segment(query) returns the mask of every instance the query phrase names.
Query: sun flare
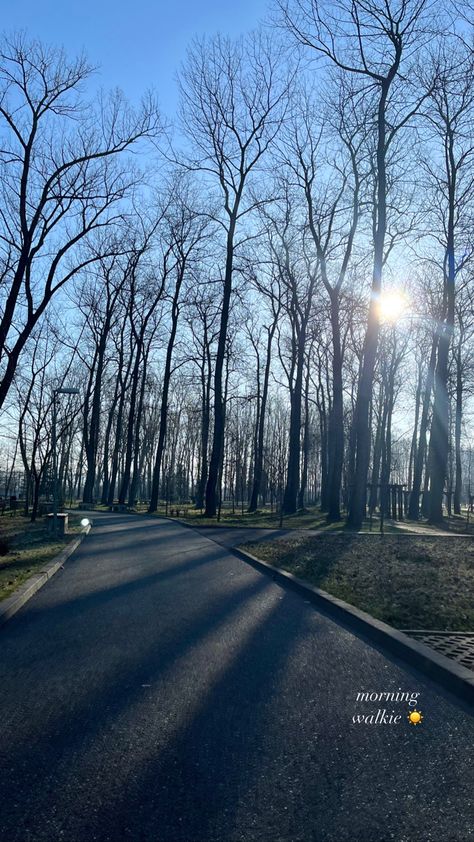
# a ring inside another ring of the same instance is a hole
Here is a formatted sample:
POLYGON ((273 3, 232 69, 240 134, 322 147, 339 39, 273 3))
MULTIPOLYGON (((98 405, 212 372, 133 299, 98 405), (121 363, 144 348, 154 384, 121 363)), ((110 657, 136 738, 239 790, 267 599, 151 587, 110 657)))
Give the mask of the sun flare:
POLYGON ((388 290, 380 294, 377 302, 378 312, 380 321, 394 323, 408 310, 409 302, 405 293, 399 290, 388 290))

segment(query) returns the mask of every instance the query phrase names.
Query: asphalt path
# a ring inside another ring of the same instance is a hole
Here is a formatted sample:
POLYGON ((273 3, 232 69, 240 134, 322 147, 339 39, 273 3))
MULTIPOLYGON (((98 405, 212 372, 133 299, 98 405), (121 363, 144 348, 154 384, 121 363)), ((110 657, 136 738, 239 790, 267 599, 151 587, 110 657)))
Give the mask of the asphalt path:
POLYGON ((281 587, 204 534, 169 521, 126 515, 96 515, 92 532, 65 566, 0 632, 0 842, 305 842, 464 842, 474 838, 474 719, 468 709, 428 679, 326 616, 296 593, 281 587), (358 692, 395 692, 417 692, 424 721, 415 727, 407 722, 407 704, 356 702, 358 692), (380 707, 403 715, 397 725, 353 723, 354 714, 370 714, 380 707))

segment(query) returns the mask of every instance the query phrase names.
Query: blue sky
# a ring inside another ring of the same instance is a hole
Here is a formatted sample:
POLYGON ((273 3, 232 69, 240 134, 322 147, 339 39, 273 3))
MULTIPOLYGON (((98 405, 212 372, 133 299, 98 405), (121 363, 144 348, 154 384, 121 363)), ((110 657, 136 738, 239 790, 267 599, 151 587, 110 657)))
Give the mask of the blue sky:
POLYGON ((167 116, 172 117, 176 109, 177 96, 174 78, 180 62, 185 57, 186 46, 194 35, 211 34, 218 31, 234 36, 255 27, 264 16, 267 8, 267 0, 201 0, 197 3, 190 0, 134 0, 128 3, 121 0, 83 0, 79 2, 61 2, 57 0, 2 0, 2 29, 6 34, 18 29, 25 29, 29 35, 50 43, 63 46, 71 56, 84 49, 92 63, 101 65, 97 83, 107 88, 119 86, 131 100, 135 101, 145 89, 152 86, 157 90, 162 107, 167 116))

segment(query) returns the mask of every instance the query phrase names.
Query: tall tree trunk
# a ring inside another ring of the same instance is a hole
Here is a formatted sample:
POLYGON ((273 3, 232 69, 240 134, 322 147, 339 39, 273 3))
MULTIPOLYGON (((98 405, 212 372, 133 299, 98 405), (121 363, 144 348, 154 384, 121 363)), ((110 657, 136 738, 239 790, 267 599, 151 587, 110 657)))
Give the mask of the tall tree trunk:
POLYGON ((348 523, 352 528, 360 529, 364 520, 366 508, 367 484, 370 454, 369 406, 372 398, 373 380, 379 336, 379 317, 377 307, 377 299, 381 292, 384 257, 384 248, 387 222, 386 143, 386 103, 389 89, 393 77, 382 80, 378 110, 377 131, 377 205, 376 212, 377 220, 374 236, 374 251, 373 274, 367 328, 364 340, 362 364, 353 422, 355 437, 355 469, 353 486, 349 502, 348 523))
POLYGON ((76 500, 79 500, 81 496, 81 488, 83 468, 84 454, 84 443, 82 437, 80 451, 75 473, 74 483, 75 495, 76 500))
POLYGON ((112 454, 109 484, 106 502, 109 506, 113 505, 119 469, 120 456, 122 447, 123 425, 125 407, 125 403, 130 374, 133 362, 133 347, 130 343, 130 350, 128 356, 128 363, 124 374, 122 373, 125 355, 124 342, 124 336, 122 332, 118 362, 118 404, 114 437, 114 444, 112 454))
POLYGON ((30 518, 31 522, 35 522, 38 515, 39 505, 40 488, 43 474, 43 470, 39 472, 34 475, 33 498, 31 514, 30 518))
POLYGON ((115 429, 114 444, 112 457, 110 478, 107 502, 109 506, 113 504, 115 495, 115 491, 119 469, 119 463, 121 450, 123 430, 123 420, 125 404, 125 390, 123 389, 120 395, 115 429))
POLYGON ((440 327, 437 362, 435 376, 435 390, 430 441, 430 466, 431 474, 429 508, 429 522, 435 524, 443 522, 443 495, 447 472, 449 448, 449 407, 448 384, 448 367, 450 346, 454 330, 455 296, 455 273, 454 236, 456 205, 456 174, 454 160, 454 136, 448 133, 447 165, 448 169, 448 205, 447 234, 445 256, 444 297, 445 307, 443 323, 440 327))
POLYGON ((455 477, 454 500, 454 514, 461 515, 462 472, 461 445, 461 433, 463 405, 463 375, 462 368, 461 347, 458 347, 458 352, 456 358, 456 390, 455 413, 455 477))
POLYGON ((270 328, 268 328, 265 366, 262 393, 260 407, 258 415, 258 428, 255 455, 254 456, 254 471, 252 489, 250 503, 248 509, 249 512, 256 512, 258 505, 258 498, 261 490, 263 467, 264 443, 266 409, 268 396, 270 370, 271 368, 271 351, 272 343, 277 323, 276 317, 270 328))
POLYGON ((294 514, 297 510, 297 502, 300 480, 300 464, 302 397, 304 362, 304 330, 300 330, 297 337, 297 352, 295 379, 292 387, 290 399, 290 422, 287 477, 283 500, 283 514, 294 514))
POLYGON ((202 375, 201 410, 200 461, 200 468, 196 496, 196 509, 202 509, 204 505, 204 499, 208 473, 208 453, 209 435, 210 413, 210 369, 207 376, 203 370, 202 375))
POLYGON ((140 362, 141 362, 143 338, 141 335, 136 346, 136 356, 132 378, 132 387, 130 397, 130 403, 127 428, 126 447, 124 457, 124 463, 118 500, 121 505, 125 504, 130 481, 133 452, 133 448, 135 427, 135 423, 139 423, 139 419, 136 418, 136 407, 138 390, 140 362))
POLYGON ((328 442, 329 446, 328 461, 328 508, 327 521, 332 522, 339 521, 341 517, 340 506, 343 458, 344 460, 344 426, 343 403, 342 354, 339 315, 339 295, 334 289, 331 293, 331 321, 333 350, 332 369, 332 382, 333 400, 329 420, 329 429, 328 442))
POLYGON ((309 443, 309 391, 310 369, 310 362, 308 357, 307 366, 307 371, 305 381, 304 409, 305 413, 304 428, 302 453, 303 465, 302 463, 301 482, 298 497, 298 508, 303 510, 304 506, 308 475, 309 443))
POLYGON ((392 437, 391 433, 394 399, 394 386, 393 381, 391 378, 387 386, 385 403, 383 412, 382 433, 382 459, 381 478, 380 482, 381 488, 381 506, 385 515, 390 517, 390 509, 388 487, 390 480, 391 469, 392 437))
POLYGON ((384 411, 384 391, 381 385, 380 390, 378 408, 378 418, 374 446, 373 465, 371 479, 371 485, 369 497, 369 511, 372 512, 375 510, 379 496, 380 471, 383 446, 383 439, 385 426, 384 411))
POLYGON ((418 428, 420 417, 420 410, 422 386, 422 365, 420 361, 418 368, 417 384, 415 398, 415 415, 414 426, 410 449, 408 472, 408 489, 411 490, 413 481, 414 467, 416 462, 417 450, 418 428))
POLYGON ((436 332, 433 337, 429 363, 425 383, 422 406, 419 434, 419 439, 413 473, 413 483, 410 492, 408 515, 410 519, 418 520, 420 511, 420 497, 422 482, 423 469, 425 464, 426 452, 426 438, 428 425, 429 411, 434 379, 438 341, 438 337, 436 332))
POLYGON ((83 492, 83 503, 93 503, 94 488, 96 477, 96 465, 99 440, 102 388, 106 342, 108 326, 107 324, 102 334, 97 348, 94 383, 92 390, 92 404, 90 421, 85 410, 84 415, 84 445, 87 467, 86 477, 83 492))
POLYGON ((232 286, 234 251, 234 237, 241 192, 239 191, 230 220, 227 236, 226 259, 222 308, 214 377, 214 420, 213 439, 206 490, 206 497, 205 516, 210 518, 217 516, 219 469, 223 453, 225 408, 223 397, 223 377, 232 286))
POLYGON ((449 442, 449 410, 448 377, 449 350, 454 328, 454 231, 453 226, 448 226, 451 230, 448 236, 448 271, 446 281, 446 317, 440 332, 438 343, 438 358, 436 363, 434 400, 433 407, 433 418, 431 423, 430 450, 429 458, 431 475, 430 479, 429 522, 437 525, 443 521, 443 498, 448 466, 449 442))
POLYGON ((109 462, 110 446, 110 442, 115 408, 118 397, 118 379, 116 382, 114 397, 112 405, 109 410, 108 415, 104 441, 103 466, 103 481, 101 499, 101 505, 107 505, 108 497, 110 486, 110 466, 109 462))
POLYGON ((179 297, 184 271, 184 265, 178 274, 172 303, 171 324, 171 329, 167 349, 163 382, 160 416, 159 437, 153 473, 152 488, 149 509, 149 513, 156 512, 158 504, 161 467, 166 438, 168 414, 169 390, 171 377, 172 359, 173 352, 177 329, 179 314, 179 297))
POLYGON ((443 330, 438 341, 438 356, 435 377, 435 392, 430 440, 429 459, 431 475, 430 479, 429 518, 430 523, 437 524, 443 522, 443 497, 447 472, 447 467, 449 448, 449 398, 447 389, 450 336, 449 331, 443 330))
POLYGON ((139 479, 140 449, 140 421, 142 414, 146 385, 147 367, 147 352, 144 355, 144 361, 137 410, 137 420, 135 425, 135 429, 133 451, 133 467, 129 490, 128 504, 130 508, 134 506, 137 493, 139 479))
POLYGON ((320 509, 323 513, 328 511, 329 503, 328 466, 328 434, 327 415, 325 402, 324 387, 321 382, 320 389, 321 397, 317 399, 320 429, 321 455, 321 475, 320 498, 320 509))

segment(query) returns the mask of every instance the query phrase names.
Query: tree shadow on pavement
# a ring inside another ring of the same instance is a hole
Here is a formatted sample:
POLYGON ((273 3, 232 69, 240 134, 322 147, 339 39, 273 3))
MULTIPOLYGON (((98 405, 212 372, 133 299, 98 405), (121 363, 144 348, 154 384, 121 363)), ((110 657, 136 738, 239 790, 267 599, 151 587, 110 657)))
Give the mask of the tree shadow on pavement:
MULTIPOLYGON (((257 839, 232 835, 236 811, 245 812, 248 791, 259 783, 267 756, 273 757, 274 747, 270 734, 274 719, 280 716, 278 696, 285 673, 286 664, 305 625, 304 612, 292 612, 288 624, 287 605, 295 597, 283 592, 263 621, 256 625, 237 655, 206 694, 199 698, 191 718, 185 718, 183 725, 152 762, 137 765, 127 780, 127 786, 118 799, 107 803, 101 816, 112 838, 137 839, 173 842, 214 842, 239 838, 257 839)), ((270 804, 262 804, 263 812, 267 811, 272 827, 265 839, 297 839, 283 832, 280 810, 272 811, 270 804)), ((99 828, 92 822, 84 830, 94 838, 99 828)))

